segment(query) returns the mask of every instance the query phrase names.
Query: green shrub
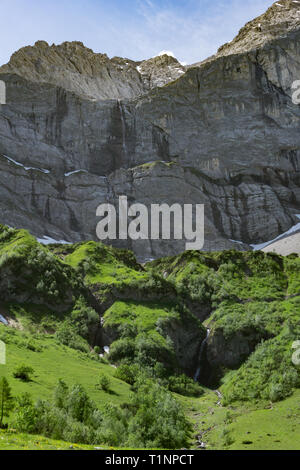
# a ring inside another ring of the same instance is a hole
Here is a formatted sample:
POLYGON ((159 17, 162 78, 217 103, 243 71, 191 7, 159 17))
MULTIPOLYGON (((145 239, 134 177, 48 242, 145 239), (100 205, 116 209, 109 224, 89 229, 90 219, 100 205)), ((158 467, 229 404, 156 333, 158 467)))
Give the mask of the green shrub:
POLYGON ((231 403, 235 401, 245 401, 270 400, 274 402, 281 400, 291 395, 294 389, 300 387, 300 379, 299 374, 291 359, 292 354, 291 345, 293 341, 298 335, 290 334, 287 329, 283 329, 282 333, 275 338, 262 342, 248 359, 237 371, 233 373, 221 388, 224 397, 225 403, 231 403))
POLYGON ((188 447, 192 429, 191 425, 186 418, 180 405, 167 390, 157 384, 150 381, 143 382, 138 384, 136 393, 132 396, 131 405, 135 410, 134 414, 129 422, 128 429, 128 445, 137 448, 157 448, 170 449, 188 447))
POLYGON ((14 399, 11 393, 11 389, 7 380, 6 377, 1 377, 0 382, 0 429, 4 427, 4 425, 3 421, 4 417, 9 417, 11 411, 13 410, 14 406, 14 399))
POLYGON ((121 364, 116 370, 114 376, 119 379, 131 385, 133 385, 135 382, 137 378, 140 368, 135 364, 130 365, 126 364, 121 364))
POLYGON ((133 339, 129 338, 122 338, 112 343, 109 354, 109 360, 115 363, 117 363, 124 359, 126 359, 133 360, 133 359, 135 355, 135 342, 133 339))
POLYGON ((168 387, 170 391, 186 396, 191 396, 198 397, 202 395, 203 395, 204 391, 200 386, 199 384, 195 382, 190 378, 185 375, 182 375, 178 376, 170 376, 168 379, 168 387))
POLYGON ((90 444, 104 443, 111 446, 142 448, 162 448, 176 449, 188 446, 191 435, 192 426, 185 417, 182 407, 165 388, 141 377, 136 385, 136 393, 131 396, 129 403, 121 407, 106 404, 103 410, 99 411, 80 385, 75 385, 69 390, 64 382, 60 381, 54 395, 54 403, 40 400, 34 405, 28 396, 24 396, 19 399, 14 422, 16 429, 22 432, 34 433, 57 439, 67 440, 75 443, 90 444))
POLYGON ((95 329, 99 324, 99 314, 92 308, 87 305, 85 299, 81 296, 76 302, 71 314, 71 321, 74 328, 74 332, 78 335, 82 337, 91 343, 93 339, 92 335, 95 329))
POLYGON ((107 375, 103 374, 102 374, 99 379, 98 387, 102 389, 103 391, 108 392, 110 391, 111 383, 111 382, 107 375))
POLYGON ((34 372, 33 368, 27 366, 23 364, 23 365, 18 366, 13 373, 13 376, 18 379, 19 379, 24 382, 30 382, 31 380, 31 376, 34 372))
POLYGON ((74 349, 84 352, 88 353, 90 350, 89 346, 86 340, 79 335, 76 328, 70 321, 71 320, 67 320, 61 324, 57 330, 55 334, 56 339, 62 344, 74 349))
POLYGON ((38 410, 34 406, 30 396, 28 393, 24 393, 19 397, 17 397, 16 410, 16 414, 13 421, 13 425, 21 432, 28 433, 32 433, 37 432, 37 427, 39 416, 38 410))

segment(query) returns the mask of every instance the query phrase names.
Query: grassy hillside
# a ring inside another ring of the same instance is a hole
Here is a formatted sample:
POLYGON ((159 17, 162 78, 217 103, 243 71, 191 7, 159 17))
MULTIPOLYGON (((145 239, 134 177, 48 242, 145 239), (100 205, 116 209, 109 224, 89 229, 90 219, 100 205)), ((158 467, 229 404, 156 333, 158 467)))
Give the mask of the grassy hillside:
POLYGON ((196 399, 192 398, 183 398, 183 404, 187 414, 194 424, 194 432, 206 446, 207 450, 300 450, 300 408, 299 404, 300 390, 295 391, 291 397, 276 403, 269 404, 237 403, 227 406, 220 406, 219 397, 213 392, 207 390, 204 396, 196 399))
POLYGON ((196 447, 201 440, 208 449, 244 449, 299 448, 300 439, 289 435, 298 436, 300 415, 299 402, 300 378, 299 367, 292 363, 293 343, 300 339, 300 258, 296 255, 282 257, 271 253, 230 251, 219 253, 188 252, 175 257, 158 260, 143 266, 139 265, 131 252, 116 249, 94 242, 42 247, 28 232, 0 226, 0 312, 9 325, 0 324, 0 338, 7 346, 7 365, 0 365, 0 375, 7 378, 15 399, 15 408, 5 420, 10 430, 1 430, 0 448, 67 448, 76 445, 83 448, 106 447, 147 447, 151 448, 196 447), (28 382, 16 377, 16 370, 23 365, 32 369, 28 382), (89 404, 83 417, 74 403, 83 399, 89 404), (200 385, 192 381, 196 371, 200 385), (37 430, 46 437, 37 437, 37 430), (64 397, 57 401, 57 393, 64 397))
POLYGON ((111 379, 111 392, 109 396, 109 400, 117 404, 125 402, 128 398, 129 392, 129 385, 124 382, 114 378, 115 369, 111 365, 103 363, 87 354, 60 344, 52 335, 32 334, 0 325, 0 339, 5 342, 7 350, 7 365, 0 365, 0 371, 6 375, 15 394, 30 393, 34 399, 47 399, 51 398, 58 379, 62 378, 69 385, 79 383, 85 387, 89 395, 99 406, 108 399, 107 395, 103 390, 95 388, 101 374, 106 374, 111 379), (31 382, 25 383, 13 377, 13 372, 21 362, 34 369, 31 382))

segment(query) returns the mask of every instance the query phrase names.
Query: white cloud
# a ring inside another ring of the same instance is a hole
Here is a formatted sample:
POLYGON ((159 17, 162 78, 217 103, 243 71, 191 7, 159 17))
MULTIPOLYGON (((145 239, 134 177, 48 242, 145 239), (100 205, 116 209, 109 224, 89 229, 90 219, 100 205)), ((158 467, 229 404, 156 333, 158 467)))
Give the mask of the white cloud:
POLYGON ((173 2, 161 0, 150 4, 140 1, 140 12, 144 19, 147 33, 142 39, 143 49, 170 49, 179 60, 191 63, 202 60, 215 53, 220 46, 226 42, 231 41, 245 23, 262 13, 272 4, 272 0, 220 0, 213 2, 206 0, 187 0, 183 3, 184 8, 179 6, 175 7, 173 2))

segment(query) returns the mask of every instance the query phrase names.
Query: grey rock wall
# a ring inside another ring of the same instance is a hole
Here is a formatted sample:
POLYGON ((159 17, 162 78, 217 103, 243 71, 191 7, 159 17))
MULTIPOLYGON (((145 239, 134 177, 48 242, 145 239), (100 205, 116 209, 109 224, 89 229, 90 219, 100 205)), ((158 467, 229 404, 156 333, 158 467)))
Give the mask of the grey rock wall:
MULTIPOLYGON (((119 58, 109 59, 106 55, 95 54, 80 43, 65 43, 60 46, 48 46, 44 41, 18 51, 7 65, 0 68, 0 79, 6 82, 7 104, 0 106, 0 222, 26 228, 39 237, 46 235, 58 240, 77 241, 96 237, 96 207, 103 202, 117 203, 119 195, 127 195, 129 202, 154 203, 205 203, 205 251, 234 247, 243 250, 251 244, 271 240, 298 222, 295 214, 300 214, 300 107, 292 102, 291 84, 300 78, 300 20, 294 20, 294 3, 286 1, 283 14, 279 17, 274 5, 258 23, 275 26, 276 34, 267 35, 252 50, 248 43, 256 32, 257 20, 246 28, 230 46, 226 46, 214 57, 196 66, 185 68, 173 58, 164 56, 139 63, 119 58)), ((132 248, 141 260, 177 253, 185 248, 185 241, 150 241, 116 242, 117 246, 132 248)))

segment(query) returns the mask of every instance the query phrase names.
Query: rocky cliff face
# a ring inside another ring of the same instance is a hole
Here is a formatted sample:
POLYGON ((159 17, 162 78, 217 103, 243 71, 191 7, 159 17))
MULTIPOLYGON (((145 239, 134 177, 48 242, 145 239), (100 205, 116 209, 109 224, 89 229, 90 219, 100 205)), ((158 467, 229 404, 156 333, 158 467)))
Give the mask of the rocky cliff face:
MULTIPOLYGON (((118 195, 127 195, 130 202, 153 203, 204 203, 206 212, 205 249, 242 248, 272 239, 296 224, 300 206, 300 107, 292 103, 292 83, 300 78, 300 4, 286 0, 274 5, 261 17, 245 26, 235 40, 202 64, 185 68, 173 58, 164 56, 141 62, 95 54, 80 43, 65 43, 60 46, 49 46, 44 41, 23 49, 13 55, 10 63, 0 68, 0 79, 6 82, 7 104, 0 107, 0 171, 1 191, 0 222, 26 228, 39 237, 46 235, 58 240, 77 241, 96 237, 96 207, 103 202, 117 203, 118 195)), ((153 241, 123 242, 123 246, 133 248, 140 260, 183 251, 185 241, 153 241)))
POLYGON ((1 67, 1 73, 16 73, 31 82, 51 84, 75 93, 82 98, 94 101, 101 100, 124 99, 130 99, 146 93, 151 89, 158 86, 163 86, 169 82, 177 79, 185 72, 185 68, 175 58, 165 55, 141 62, 137 62, 127 59, 116 57, 109 59, 106 54, 95 53, 90 49, 86 48, 81 42, 65 42, 60 45, 49 46, 46 41, 37 41, 34 46, 25 47, 13 54, 9 63, 1 67))

